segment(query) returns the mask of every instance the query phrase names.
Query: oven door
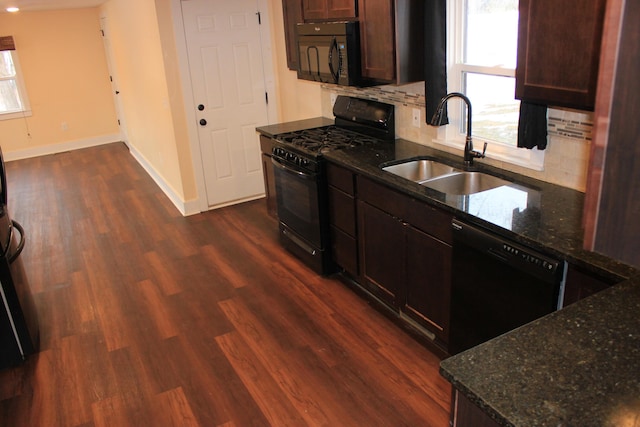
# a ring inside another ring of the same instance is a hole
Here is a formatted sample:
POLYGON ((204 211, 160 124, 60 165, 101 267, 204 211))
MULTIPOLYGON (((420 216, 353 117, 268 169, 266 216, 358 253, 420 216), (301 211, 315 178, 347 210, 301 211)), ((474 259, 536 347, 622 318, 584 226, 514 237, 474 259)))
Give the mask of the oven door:
POLYGON ((328 255, 326 251, 328 230, 324 223, 324 217, 321 212, 322 182, 320 174, 301 170, 290 164, 276 157, 272 157, 276 187, 277 209, 280 225, 280 235, 283 245, 319 273, 326 273, 328 268, 327 261, 328 255))

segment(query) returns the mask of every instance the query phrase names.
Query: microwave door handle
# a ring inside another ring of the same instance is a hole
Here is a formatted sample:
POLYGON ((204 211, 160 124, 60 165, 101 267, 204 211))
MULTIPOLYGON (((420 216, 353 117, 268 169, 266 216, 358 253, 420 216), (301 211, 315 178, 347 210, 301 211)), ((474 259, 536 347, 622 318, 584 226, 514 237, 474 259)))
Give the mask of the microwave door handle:
POLYGON ((332 76, 334 80, 334 83, 338 83, 341 70, 341 60, 338 49, 337 41, 334 36, 331 45, 328 56, 329 68, 332 76), (333 66, 333 55, 334 49, 338 57, 338 70, 336 71, 333 66))
POLYGON ((307 60, 309 73, 312 74, 311 64, 310 59, 310 50, 315 50, 316 56, 317 71, 318 81, 320 78, 320 65, 319 51, 317 47, 315 46, 310 46, 308 47, 307 48, 307 60))

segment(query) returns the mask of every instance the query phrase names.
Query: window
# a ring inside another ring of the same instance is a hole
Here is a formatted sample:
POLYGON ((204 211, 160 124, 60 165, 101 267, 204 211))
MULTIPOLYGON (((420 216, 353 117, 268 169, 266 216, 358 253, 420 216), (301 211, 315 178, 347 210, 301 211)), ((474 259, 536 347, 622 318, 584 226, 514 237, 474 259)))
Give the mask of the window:
MULTIPOLYGON (((487 142, 487 157, 541 170, 543 165, 544 156, 542 151, 517 148, 517 129, 520 102, 515 99, 515 71, 517 54, 518 22, 518 0, 448 0, 447 9, 448 20, 447 24, 448 92, 463 92, 472 102, 472 123, 474 147, 479 150, 487 142)), ((441 127, 438 132, 438 142, 460 148, 464 145, 466 114, 462 101, 455 98, 448 102, 450 125, 441 127)))
POLYGON ((6 51, 0 51, 0 120, 8 119, 30 115, 30 109, 23 83, 19 65, 15 51, 4 50, 6 51))

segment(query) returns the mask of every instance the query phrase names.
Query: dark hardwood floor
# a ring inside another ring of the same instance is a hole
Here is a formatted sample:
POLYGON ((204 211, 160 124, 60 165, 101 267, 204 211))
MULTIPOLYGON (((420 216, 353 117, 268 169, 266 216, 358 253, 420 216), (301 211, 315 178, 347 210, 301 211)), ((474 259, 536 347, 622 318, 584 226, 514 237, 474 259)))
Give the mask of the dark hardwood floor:
POLYGON ((25 227, 27 241, 23 257, 37 305, 41 328, 41 351, 18 367, 0 371, 0 427, 77 426, 448 426, 451 386, 439 376, 437 358, 337 279, 319 277, 287 253, 277 243, 277 223, 266 214, 264 199, 184 218, 120 143, 76 151, 7 163, 9 206, 11 216, 25 227))

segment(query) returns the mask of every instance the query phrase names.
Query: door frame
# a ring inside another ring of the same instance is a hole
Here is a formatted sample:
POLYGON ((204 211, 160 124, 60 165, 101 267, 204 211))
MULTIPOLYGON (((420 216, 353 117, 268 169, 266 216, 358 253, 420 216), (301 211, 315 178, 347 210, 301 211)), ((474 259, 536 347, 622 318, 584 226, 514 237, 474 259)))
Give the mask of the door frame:
MULTIPOLYGON (((197 202, 200 212, 204 212, 210 209, 207 198, 205 178, 199 141, 195 102, 190 75, 187 46, 181 4, 181 0, 171 0, 171 6, 177 54, 179 65, 180 77, 185 107, 185 115, 187 119, 187 128, 192 161, 198 197, 197 202)), ((275 73, 274 52, 271 40, 271 27, 272 23, 268 0, 256 0, 256 12, 260 12, 261 23, 260 27, 261 47, 265 85, 269 101, 267 108, 268 124, 276 123, 278 119, 278 110, 275 83, 275 73)))
POLYGON ((110 83, 116 112, 116 117, 118 121, 119 129, 119 138, 124 142, 127 147, 131 148, 129 143, 128 130, 126 124, 126 120, 122 103, 121 98, 118 94, 120 89, 118 76, 113 53, 110 36, 110 25, 109 20, 106 14, 101 13, 99 17, 100 24, 100 28, 102 32, 102 40, 105 50, 106 62, 111 81, 110 83))

